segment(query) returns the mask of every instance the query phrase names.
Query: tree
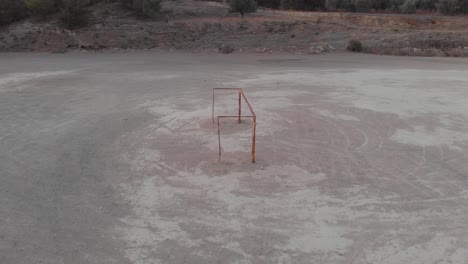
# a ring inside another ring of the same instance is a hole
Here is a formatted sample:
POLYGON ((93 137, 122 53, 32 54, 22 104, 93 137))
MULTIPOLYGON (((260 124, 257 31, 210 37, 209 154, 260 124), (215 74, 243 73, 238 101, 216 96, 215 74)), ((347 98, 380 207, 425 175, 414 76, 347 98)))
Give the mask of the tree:
POLYGON ((356 9, 356 12, 368 12, 371 7, 371 5, 370 0, 355 0, 354 4, 356 9))
POLYGON ((45 16, 56 11, 55 6, 55 0, 25 0, 25 3, 28 9, 34 14, 42 16, 45 16))
POLYGON ((463 4, 461 0, 440 0, 438 4, 437 5, 437 11, 445 15, 453 15, 461 11, 462 5, 463 4))
POLYGON ((88 23, 89 17, 88 11, 84 8, 86 3, 80 0, 66 0, 62 11, 60 19, 65 27, 72 29, 84 26, 88 23))
POLYGON ((406 0, 400 8, 401 12, 407 14, 411 14, 416 13, 417 5, 418 0, 406 0))
POLYGON ((124 7, 134 11, 136 13, 144 17, 150 18, 154 18, 158 15, 161 8, 161 4, 162 0, 120 0, 120 1, 124 7))
POLYGON ((238 12, 241 14, 242 18, 243 20, 244 18, 245 13, 251 13, 256 12, 257 6, 256 7, 256 2, 253 0, 231 0, 230 2, 230 6, 231 12, 238 12))
POLYGON ((23 1, 13 0, 0 0, 0 25, 3 25, 11 23, 23 18, 27 16, 27 9, 23 1))
POLYGON ((329 11, 336 11, 338 7, 339 1, 340 0, 326 0, 325 4, 325 8, 329 11))

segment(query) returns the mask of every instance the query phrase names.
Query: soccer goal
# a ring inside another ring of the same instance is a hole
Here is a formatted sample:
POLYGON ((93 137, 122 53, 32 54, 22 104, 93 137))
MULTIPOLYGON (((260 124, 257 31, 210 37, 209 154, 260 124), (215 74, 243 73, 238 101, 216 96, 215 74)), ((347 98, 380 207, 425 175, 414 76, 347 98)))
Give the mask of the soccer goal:
POLYGON ((230 119, 236 120, 238 124, 241 124, 244 119, 248 119, 252 121, 251 152, 251 159, 254 164, 256 160, 255 154, 256 136, 256 116, 253 110, 251 105, 248 100, 243 91, 242 88, 213 88, 212 97, 212 120, 213 124, 217 123, 218 135, 218 163, 221 161, 222 149, 221 133, 222 129, 220 121, 225 119, 229 120, 230 119), (219 95, 226 95, 226 91, 230 94, 236 96, 236 101, 231 101, 230 104, 237 104, 237 115, 232 115, 224 113, 220 115, 216 115, 216 111, 217 99, 219 95), (243 105, 247 105, 247 114, 243 114, 243 105))

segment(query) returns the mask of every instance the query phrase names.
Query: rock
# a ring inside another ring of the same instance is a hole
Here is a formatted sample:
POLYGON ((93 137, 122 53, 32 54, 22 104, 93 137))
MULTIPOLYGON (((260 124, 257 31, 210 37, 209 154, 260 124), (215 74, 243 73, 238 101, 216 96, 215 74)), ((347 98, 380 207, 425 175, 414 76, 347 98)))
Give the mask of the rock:
POLYGON ((222 46, 218 48, 218 52, 222 53, 223 54, 228 54, 233 52, 234 50, 235 49, 230 46, 226 45, 222 45, 222 46))
POLYGON ((313 46, 312 45, 309 49, 309 54, 316 54, 327 53, 334 52, 335 50, 335 48, 329 44, 325 43, 327 44, 321 44, 313 46))
POLYGON ((256 48, 256 52, 259 53, 271 53, 272 51, 270 49, 266 48, 256 48))

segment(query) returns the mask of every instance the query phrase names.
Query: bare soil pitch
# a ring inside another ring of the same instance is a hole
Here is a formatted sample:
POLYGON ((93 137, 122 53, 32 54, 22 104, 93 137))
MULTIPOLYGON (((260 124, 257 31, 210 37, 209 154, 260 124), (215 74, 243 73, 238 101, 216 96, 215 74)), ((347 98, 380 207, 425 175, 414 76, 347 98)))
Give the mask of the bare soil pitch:
POLYGON ((295 56, 254 56, 173 54, 147 52, 130 54, 0 54, 0 238, 0 263, 355 263, 445 263, 464 264, 468 258, 468 188, 467 65, 464 59, 407 58, 337 55, 307 57, 295 56), (211 87, 244 87, 257 115, 257 164, 249 163, 248 140, 242 141, 243 124, 226 129, 223 162, 217 164, 217 128, 211 124, 211 87))

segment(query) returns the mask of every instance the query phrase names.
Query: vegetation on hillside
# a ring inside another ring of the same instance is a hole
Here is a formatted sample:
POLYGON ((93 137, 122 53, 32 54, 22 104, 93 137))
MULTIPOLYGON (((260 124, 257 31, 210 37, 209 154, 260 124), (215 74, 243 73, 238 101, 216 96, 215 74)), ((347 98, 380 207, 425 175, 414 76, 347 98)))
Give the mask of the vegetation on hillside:
POLYGON ((372 10, 379 11, 388 11, 404 13, 414 13, 418 10, 437 11, 446 15, 452 15, 460 13, 468 13, 468 0, 257 0, 260 6, 278 9, 305 10, 341 11, 356 12, 368 12, 372 10))
POLYGON ((230 11, 233 12, 238 12, 241 14, 242 18, 244 18, 244 14, 247 13, 255 12, 257 8, 257 3, 253 0, 231 0, 230 3, 230 11))
POLYGON ((141 16, 149 18, 153 18, 157 17, 159 10, 160 12, 161 6, 161 0, 120 0, 120 1, 125 8, 132 10, 137 14, 141 16))
POLYGON ((161 0, 0 0, 0 25, 6 25, 29 16, 39 16, 44 17, 51 14, 60 13, 60 19, 65 27, 74 28, 86 25, 89 19, 89 13, 86 8, 89 6, 101 2, 121 2, 123 6, 133 11, 137 14, 149 18, 155 18, 159 13, 161 6, 161 0))
POLYGON ((25 4, 23 1, 13 0, 0 0, 0 25, 8 24, 21 19, 27 16, 27 12, 28 12, 25 4))
POLYGON ((84 26, 88 23, 89 17, 89 12, 85 9, 86 5, 86 1, 78 0, 65 0, 60 16, 60 19, 63 25, 68 28, 71 29, 79 27, 84 26))
MULTIPOLYGON (((307 10, 359 12, 368 12, 372 11, 383 12, 394 12, 410 14, 420 10, 431 12, 438 12, 445 15, 452 15, 468 13, 468 0, 230 0, 231 11, 243 14, 249 12, 255 12, 257 6, 288 10, 307 10)), ((158 16, 161 8, 161 0, 0 0, 0 25, 8 24, 19 20, 29 16, 47 16, 59 12, 61 20, 65 26, 72 28, 85 25, 90 15, 86 11, 87 7, 98 2, 120 2, 124 7, 133 11, 138 15, 149 18, 154 18, 158 16)))

